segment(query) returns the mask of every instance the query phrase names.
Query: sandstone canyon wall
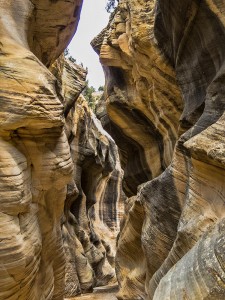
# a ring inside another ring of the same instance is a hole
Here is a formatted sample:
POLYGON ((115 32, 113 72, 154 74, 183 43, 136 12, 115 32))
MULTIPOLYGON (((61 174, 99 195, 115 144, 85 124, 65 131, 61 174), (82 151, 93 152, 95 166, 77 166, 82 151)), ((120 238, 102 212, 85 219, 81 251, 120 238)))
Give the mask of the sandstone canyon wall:
POLYGON ((224 113, 225 4, 219 0, 186 1, 147 0, 121 0, 108 25, 92 43, 98 53, 106 75, 106 86, 103 100, 98 104, 97 112, 105 128, 114 140, 104 130, 80 94, 85 85, 86 71, 64 58, 62 54, 76 30, 82 4, 81 0, 61 1, 53 0, 0 1, 0 183, 0 299, 44 300, 49 299, 59 300, 92 290, 94 286, 115 282, 115 265, 120 288, 118 299, 136 300, 141 299, 167 300, 194 299, 212 299, 221 300, 225 298, 225 261, 224 252, 225 214, 224 210, 225 190, 225 118, 224 113), (126 205, 115 257, 115 239, 119 229, 120 218, 123 212, 123 201, 126 205), (121 182, 124 171, 123 189, 128 199, 121 192, 121 182), (119 154, 114 141, 119 145, 119 154))
POLYGON ((109 24, 91 43, 98 54, 106 75, 106 86, 104 96, 105 109, 99 106, 98 114, 107 130, 114 138, 119 147, 121 161, 124 172, 124 190, 129 198, 126 205, 126 214, 122 225, 117 251, 116 266, 120 289, 117 299, 152 299, 156 300, 205 299, 217 299, 221 300, 225 298, 225 259, 224 255, 225 211, 225 117, 224 113, 225 103, 224 85, 225 81, 225 6, 224 1, 216 0, 195 1, 191 0, 180 1, 152 0, 120 0, 118 6, 112 15, 109 24))
POLYGON ((79 293, 90 292, 95 286, 104 285, 116 282, 115 271, 115 261, 116 239, 120 226, 120 213, 123 214, 123 204, 121 196, 121 185, 122 175, 117 148, 114 141, 103 129, 100 122, 91 111, 83 97, 80 97, 76 103, 74 110, 70 113, 73 120, 70 124, 67 116, 67 125, 69 125, 67 133, 69 138, 71 153, 74 165, 74 171, 73 178, 68 187, 68 192, 65 205, 65 221, 63 225, 63 235, 65 244, 67 265, 66 266, 66 296, 73 296, 79 293), (74 273, 78 279, 76 288, 76 283, 74 273))
POLYGON ((0 1, 0 117, 1 121, 0 134, 0 271, 0 299, 42 300, 51 299, 60 300, 67 296, 89 291, 95 286, 107 283, 115 279, 114 265, 115 239, 119 226, 119 212, 122 207, 120 192, 121 172, 116 144, 102 128, 80 94, 85 85, 86 71, 61 56, 76 30, 82 4, 81 0, 59 1, 26 0, 28 1, 0 1))
POLYGON ((116 243, 116 239, 120 226, 120 216, 123 212, 123 202, 121 196, 121 185, 122 175, 117 148, 113 140, 102 127, 100 122, 88 106, 87 102, 80 93, 85 86, 86 72, 81 66, 75 64, 62 56, 52 65, 50 69, 57 79, 58 85, 63 97, 64 114, 66 118, 65 129, 70 148, 70 152, 74 167, 72 179, 68 185, 66 201, 65 202, 63 224, 63 233, 64 247, 66 256, 65 296, 71 297, 81 293, 91 292, 93 287, 115 282, 116 280, 114 268, 114 263, 116 243))

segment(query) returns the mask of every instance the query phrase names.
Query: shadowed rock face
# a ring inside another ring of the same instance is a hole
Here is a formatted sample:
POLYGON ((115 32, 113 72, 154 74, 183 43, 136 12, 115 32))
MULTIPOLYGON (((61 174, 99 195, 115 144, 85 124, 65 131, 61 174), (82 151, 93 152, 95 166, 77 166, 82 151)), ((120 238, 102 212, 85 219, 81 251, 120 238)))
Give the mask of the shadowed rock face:
POLYGON ((121 0, 107 28, 94 40, 93 45, 98 52, 106 74, 105 101, 107 112, 99 109, 99 113, 107 129, 112 128, 111 132, 121 149, 121 160, 125 173, 126 191, 128 195, 135 194, 130 187, 130 178, 138 177, 143 184, 143 173, 151 179, 140 187, 137 196, 132 197, 127 204, 127 211, 119 238, 116 262, 118 278, 120 285, 119 299, 152 299, 156 300, 201 299, 225 299, 224 277, 225 273, 224 242, 225 158, 225 107, 224 74, 225 4, 220 0, 194 1, 149 1, 121 0), (149 153, 138 167, 138 175, 134 166, 126 178, 126 168, 140 161, 141 151, 132 146, 134 141, 142 146, 142 153, 149 153), (121 146, 126 135, 129 146, 121 146), (180 130, 178 135, 178 122, 180 118, 180 130), (135 159, 130 154, 133 148, 135 159), (146 164, 150 172, 146 172, 146 164))
POLYGON ((106 84, 105 96, 107 113, 109 118, 106 122, 103 115, 99 115, 105 122, 105 127, 115 140, 120 150, 121 160, 124 171, 124 190, 128 196, 136 195, 138 185, 159 175, 169 164, 171 160, 174 146, 178 136, 179 119, 183 108, 180 91, 176 81, 174 70, 161 54, 155 42, 153 31, 154 21, 154 1, 120 1, 119 6, 116 10, 107 28, 101 32, 99 36, 93 40, 92 45, 99 54, 105 72, 106 84))
POLYGON ((94 286, 106 285, 116 281, 114 268, 115 264, 116 237, 119 231, 120 213, 122 214, 123 204, 121 197, 121 185, 122 175, 117 148, 111 137, 104 131, 100 122, 89 109, 85 100, 81 96, 76 103, 75 108, 70 111, 70 115, 67 118, 67 132, 69 139, 72 157, 75 168, 74 169, 73 179, 69 185, 65 208, 65 221, 63 227, 63 236, 67 253, 66 258, 67 262, 66 273, 66 296, 74 296, 79 293, 91 292, 94 286))
POLYGON ((86 71, 61 57, 56 61, 66 47, 76 29, 82 1, 0 1, 0 150, 0 299, 45 300, 49 299, 62 300, 65 294, 71 295, 90 290, 96 285, 105 284, 115 277, 113 269, 115 236, 118 231, 120 182, 121 173, 117 150, 114 142, 102 128, 82 98, 75 104, 85 84, 86 71))
POLYGON ((106 285, 110 282, 115 282, 115 275, 114 266, 116 237, 119 231, 119 224, 121 216, 123 212, 123 204, 121 196, 121 189, 122 171, 120 165, 118 151, 114 141, 102 127, 100 122, 89 108, 85 98, 79 94, 85 86, 86 72, 82 67, 75 64, 61 56, 51 68, 57 79, 57 83, 63 97, 64 113, 66 120, 65 128, 70 147, 70 152, 74 167, 72 179, 68 185, 67 194, 64 210, 63 227, 63 235, 64 247, 66 254, 66 277, 65 296, 71 297, 81 293, 90 292, 96 286, 106 285))
MULTIPOLYGON (((98 111, 107 130, 113 135, 120 149, 120 157, 125 176, 124 189, 129 198, 126 202, 126 213, 122 222, 115 265, 120 286, 119 299, 152 299, 156 300, 205 299, 225 299, 224 279, 225 215, 224 209, 225 189, 224 177, 225 155, 224 75, 225 37, 224 20, 225 4, 218 0, 192 1, 167 1, 121 0, 108 26, 94 41, 94 46, 104 66, 106 77, 105 99, 107 112, 99 107, 98 111)), ((123 206, 120 195, 121 172, 115 143, 102 127, 79 94, 84 87, 86 73, 82 68, 59 58, 75 31, 79 17, 82 1, 4 1, 0 1, 0 171, 0 299, 49 300, 62 300, 65 294, 69 296, 92 290, 94 286, 106 284, 115 279, 114 268, 115 239, 123 206)))

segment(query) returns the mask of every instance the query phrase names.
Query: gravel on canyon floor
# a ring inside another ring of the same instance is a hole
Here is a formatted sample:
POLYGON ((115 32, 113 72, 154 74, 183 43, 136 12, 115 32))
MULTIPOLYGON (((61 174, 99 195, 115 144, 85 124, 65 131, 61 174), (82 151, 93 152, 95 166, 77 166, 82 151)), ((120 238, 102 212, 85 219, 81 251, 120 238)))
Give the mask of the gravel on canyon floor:
POLYGON ((118 286, 116 285, 112 286, 107 286, 95 288, 93 293, 79 296, 72 298, 68 298, 64 300, 117 300, 116 296, 115 296, 118 291, 118 286))

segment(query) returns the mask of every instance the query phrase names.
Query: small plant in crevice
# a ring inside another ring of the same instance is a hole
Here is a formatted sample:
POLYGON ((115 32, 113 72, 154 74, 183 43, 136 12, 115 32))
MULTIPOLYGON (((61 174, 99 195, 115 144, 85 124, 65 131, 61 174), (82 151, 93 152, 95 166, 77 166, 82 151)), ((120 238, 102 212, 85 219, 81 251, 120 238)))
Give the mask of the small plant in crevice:
POLYGON ((90 81, 86 80, 86 86, 83 91, 82 93, 86 100, 87 100, 88 104, 92 109, 93 111, 95 108, 95 100, 93 96, 93 93, 96 92, 95 88, 93 86, 89 86, 89 82, 90 81))
POLYGON ((82 93, 86 100, 87 100, 89 108, 90 107, 95 113, 96 106, 100 100, 102 96, 104 89, 104 87, 102 86, 98 86, 100 87, 96 90, 93 86, 89 86, 89 82, 87 79, 86 84, 86 86, 83 91, 82 93))
POLYGON ((70 55, 69 50, 67 47, 64 51, 64 56, 72 62, 75 63, 77 63, 75 58, 74 57, 70 55))
POLYGON ((103 92, 104 90, 104 86, 99 86, 98 90, 99 92, 103 92))
POLYGON ((106 10, 108 13, 112 13, 115 9, 119 1, 120 0, 108 0, 106 6, 106 10))

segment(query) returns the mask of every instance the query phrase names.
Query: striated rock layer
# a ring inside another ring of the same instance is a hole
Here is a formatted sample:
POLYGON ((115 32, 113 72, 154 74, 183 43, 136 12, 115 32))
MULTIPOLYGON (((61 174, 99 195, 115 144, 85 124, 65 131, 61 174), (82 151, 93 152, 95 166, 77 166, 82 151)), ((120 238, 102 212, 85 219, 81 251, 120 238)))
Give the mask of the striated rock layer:
MULTIPOLYGON (((89 108, 87 103, 83 96, 79 97, 76 102, 71 103, 70 90, 68 84, 71 80, 67 71, 67 80, 62 82, 66 83, 64 90, 65 107, 68 107, 68 103, 72 104, 72 108, 67 115, 66 120, 66 132, 70 145, 71 156, 74 164, 73 180, 69 183, 68 188, 64 211, 65 215, 63 225, 63 236, 66 255, 66 290, 65 295, 69 297, 74 296, 80 293, 90 292, 96 286, 106 285, 110 282, 116 282, 114 265, 116 242, 116 237, 119 231, 120 214, 123 212, 123 204, 121 196, 121 189, 122 171, 120 165, 118 151, 115 143, 103 128, 100 122, 89 108)), ((77 78, 79 78, 80 70, 73 70, 73 75, 77 73, 77 78)), ((73 68, 78 66, 72 64, 73 68)))
POLYGON ((66 257, 65 296, 70 297, 83 293, 92 291, 93 287, 104 285, 116 281, 114 267, 116 237, 119 231, 120 216, 123 212, 123 204, 121 196, 121 189, 122 171, 120 165, 118 151, 114 141, 102 127, 100 122, 88 106, 87 102, 80 93, 85 88, 86 71, 80 66, 61 56, 51 67, 52 73, 56 76, 58 85, 63 97, 64 113, 66 120, 65 128, 70 147, 70 152, 74 167, 72 178, 68 185, 62 226, 64 246, 66 257))
POLYGON ((225 55, 225 5, 223 1, 215 0, 196 1, 134 0, 121 0, 110 21, 108 26, 92 43, 99 55, 106 75, 105 103, 107 112, 99 107, 98 112, 105 126, 112 134, 119 146, 121 159, 125 174, 124 188, 128 196, 132 196, 128 201, 126 207, 127 212, 123 223, 118 245, 116 263, 118 279, 120 286, 119 299, 152 299, 156 300, 205 299, 225 299, 225 259, 224 254, 225 212, 224 208, 225 192, 225 93, 224 89, 225 77, 224 63, 225 55), (136 195, 137 187, 141 184, 136 195))
POLYGON ((25 1, 0 1, 0 118, 1 122, 0 131, 0 142, 1 146, 0 161, 0 243, 0 299, 63 299, 64 287, 64 255, 60 219, 63 211, 66 194, 66 185, 70 180, 73 170, 73 166, 69 146, 63 125, 63 106, 61 102, 61 96, 58 91, 56 79, 47 68, 62 52, 75 32, 78 21, 82 1, 25 1))
POLYGON ((170 164, 174 146, 178 136, 179 120, 183 106, 179 87, 177 85, 174 70, 161 54, 159 49, 155 43, 153 32, 154 20, 154 1, 120 1, 119 7, 115 11, 111 21, 106 29, 101 32, 99 36, 92 41, 93 48, 100 54, 100 60, 103 65, 106 77, 106 86, 105 95, 108 118, 101 112, 97 112, 105 127, 115 140, 120 149, 121 160, 124 171, 124 190, 128 196, 136 195, 138 185, 159 175, 170 164))
POLYGON ((67 295, 73 295, 83 291, 91 290, 93 286, 104 284, 116 277, 113 270, 115 236, 118 231, 121 172, 115 143, 104 131, 83 99, 77 100, 85 84, 86 71, 61 57, 55 61, 63 52, 76 29, 83 1, 56 1, 28 0, 26 1, 0 1, 0 150, 0 299, 46 300, 51 299, 59 300, 64 298, 65 290, 67 295))

